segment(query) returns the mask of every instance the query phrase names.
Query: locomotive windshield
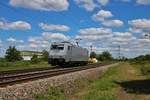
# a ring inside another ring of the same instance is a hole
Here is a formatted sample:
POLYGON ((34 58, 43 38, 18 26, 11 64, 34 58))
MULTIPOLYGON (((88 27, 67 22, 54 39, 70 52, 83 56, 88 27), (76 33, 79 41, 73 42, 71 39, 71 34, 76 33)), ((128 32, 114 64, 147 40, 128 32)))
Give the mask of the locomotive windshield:
POLYGON ((64 45, 51 45, 51 50, 63 50, 64 49, 64 45))

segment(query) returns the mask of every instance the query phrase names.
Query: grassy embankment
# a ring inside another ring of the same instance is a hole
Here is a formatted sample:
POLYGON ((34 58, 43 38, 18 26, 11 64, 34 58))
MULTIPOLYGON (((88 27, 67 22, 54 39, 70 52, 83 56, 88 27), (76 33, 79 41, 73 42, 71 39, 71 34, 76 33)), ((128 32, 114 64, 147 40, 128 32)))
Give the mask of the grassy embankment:
MULTIPOLYGON (((48 61, 39 60, 38 62, 34 63, 31 62, 33 61, 23 61, 9 62, 3 59, 0 59, 0 71, 4 71, 15 70, 20 70, 27 69, 38 68, 42 68, 53 67, 55 66, 51 66, 49 63, 48 65, 48 61)), ((108 64, 108 63, 108 62, 101 62, 103 64, 108 64)), ((109 63, 112 63, 114 62, 109 62, 109 63)))
POLYGON ((53 67, 46 62, 47 61, 42 61, 34 64, 29 61, 22 61, 12 62, 2 61, 1 59, 0 64, 0 71, 3 71, 16 70, 30 69, 35 68, 40 68, 53 67))
POLYGON ((143 65, 143 66, 136 64, 131 64, 127 62, 123 62, 117 66, 110 68, 98 79, 94 81, 84 80, 78 80, 76 83, 76 84, 80 89, 73 94, 68 96, 65 96, 63 91, 57 88, 48 89, 50 90, 47 93, 41 94, 37 96, 36 97, 37 100, 66 100, 64 99, 73 100, 150 100, 150 84, 149 75, 144 75, 141 70, 142 67, 145 66, 149 66, 150 64, 148 63, 143 65))

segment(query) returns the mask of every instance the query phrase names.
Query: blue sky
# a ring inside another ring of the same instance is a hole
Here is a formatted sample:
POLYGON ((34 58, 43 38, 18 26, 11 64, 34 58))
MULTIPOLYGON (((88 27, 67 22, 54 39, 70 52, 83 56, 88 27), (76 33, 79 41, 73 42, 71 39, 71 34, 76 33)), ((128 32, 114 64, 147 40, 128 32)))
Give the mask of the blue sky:
POLYGON ((15 45, 18 49, 23 50, 34 50, 38 48, 37 50, 47 49, 51 41, 58 41, 63 40, 72 41, 76 38, 81 38, 81 45, 88 48, 90 44, 93 45, 95 52, 99 53, 105 50, 109 51, 115 56, 117 56, 117 50, 116 46, 121 45, 123 56, 132 57, 142 54, 150 53, 150 42, 148 38, 142 35, 146 34, 150 32, 150 0, 89 0, 46 0, 0 0, 0 36, 1 56, 4 55, 5 49, 10 45, 15 45), (136 45, 140 45, 138 47, 132 48, 136 45), (43 47, 39 47, 40 44, 43 47))

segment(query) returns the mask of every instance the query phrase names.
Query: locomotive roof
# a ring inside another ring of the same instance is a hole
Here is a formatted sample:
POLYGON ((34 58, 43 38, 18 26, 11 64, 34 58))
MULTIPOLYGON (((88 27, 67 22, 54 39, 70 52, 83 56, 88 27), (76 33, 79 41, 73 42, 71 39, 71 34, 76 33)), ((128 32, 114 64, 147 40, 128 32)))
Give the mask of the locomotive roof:
POLYGON ((74 45, 72 43, 65 41, 63 42, 54 42, 51 44, 69 44, 74 45))
POLYGON ((87 49, 77 45, 75 45, 67 41, 63 41, 65 42, 52 42, 52 44, 69 44, 75 47, 80 47, 78 48, 87 49))

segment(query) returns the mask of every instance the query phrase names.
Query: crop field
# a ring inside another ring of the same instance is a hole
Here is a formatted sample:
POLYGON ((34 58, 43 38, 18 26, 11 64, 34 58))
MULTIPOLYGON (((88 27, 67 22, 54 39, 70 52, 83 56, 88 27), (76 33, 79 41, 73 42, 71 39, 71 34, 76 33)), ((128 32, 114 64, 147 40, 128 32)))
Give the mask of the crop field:
POLYGON ((92 81, 88 80, 79 80, 76 82, 76 86, 77 84, 79 88, 78 91, 77 91, 71 95, 65 95, 62 89, 56 88, 52 88, 50 87, 47 93, 43 94, 40 94, 35 97, 36 99, 37 100, 49 100, 50 98, 54 98, 54 100, 149 100, 150 98, 150 81, 149 79, 150 75, 148 74, 143 74, 142 67, 145 66, 149 66, 150 64, 150 63, 146 63, 142 66, 139 64, 135 64, 127 62, 121 62, 119 65, 108 69, 103 75, 96 80, 92 81))

